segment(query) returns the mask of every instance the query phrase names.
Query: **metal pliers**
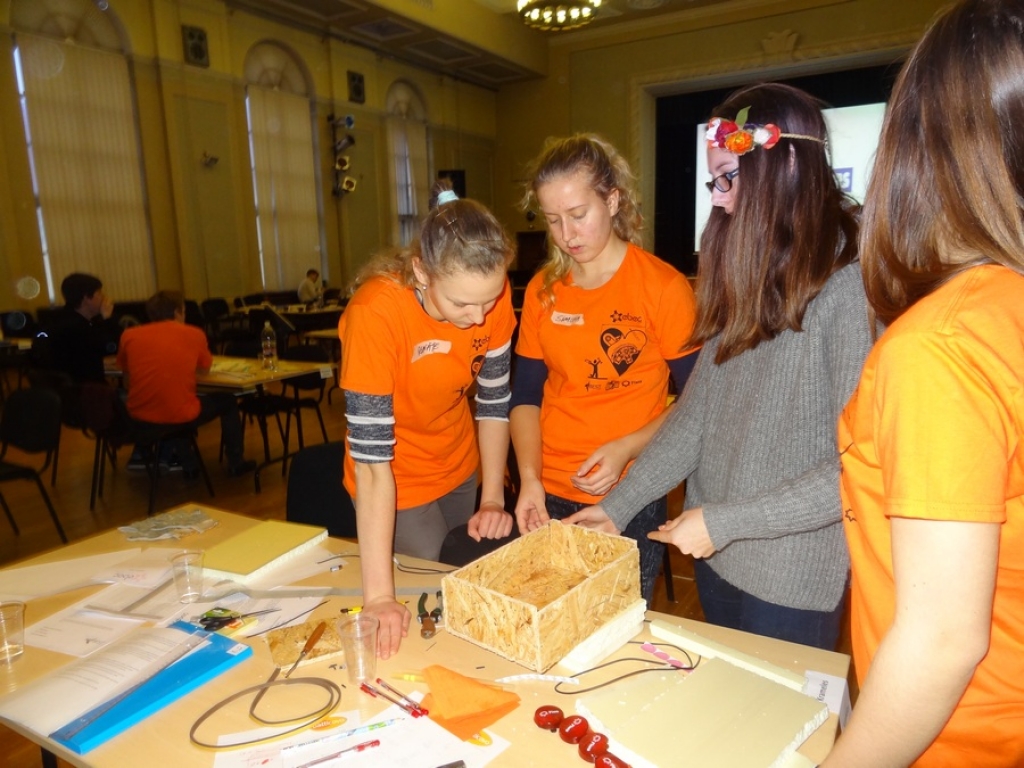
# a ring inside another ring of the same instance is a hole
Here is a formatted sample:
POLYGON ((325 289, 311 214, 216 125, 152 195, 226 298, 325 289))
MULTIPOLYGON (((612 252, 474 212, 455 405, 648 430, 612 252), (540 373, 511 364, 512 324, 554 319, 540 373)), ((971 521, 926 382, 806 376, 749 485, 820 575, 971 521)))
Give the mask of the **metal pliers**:
POLYGON ((432 638, 436 632, 436 627, 443 622, 443 606, 442 593, 439 589, 436 593, 437 604, 435 608, 428 613, 426 606, 428 593, 424 592, 419 599, 417 619, 421 625, 420 633, 422 638, 427 639, 432 638))

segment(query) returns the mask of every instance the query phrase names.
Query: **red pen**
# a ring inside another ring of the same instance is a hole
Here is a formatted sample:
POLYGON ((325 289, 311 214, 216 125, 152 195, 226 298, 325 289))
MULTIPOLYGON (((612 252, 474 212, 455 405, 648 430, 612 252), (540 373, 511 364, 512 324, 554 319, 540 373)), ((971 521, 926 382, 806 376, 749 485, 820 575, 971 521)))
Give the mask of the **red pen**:
POLYGON ((374 697, 378 697, 386 699, 414 717, 419 717, 427 714, 427 711, 420 708, 413 708, 402 702, 364 682, 360 684, 360 689, 366 693, 374 697))
POLYGON ((387 691, 392 694, 399 697, 400 700, 408 706, 416 710, 420 711, 424 714, 428 714, 428 711, 423 709, 419 704, 407 696, 390 685, 384 680, 378 677, 375 682, 387 691))
POLYGON ((340 751, 297 766, 297 768, 307 768, 331 760, 338 758, 346 753, 361 752, 367 749, 380 746, 380 740, 372 740, 349 747, 340 751))

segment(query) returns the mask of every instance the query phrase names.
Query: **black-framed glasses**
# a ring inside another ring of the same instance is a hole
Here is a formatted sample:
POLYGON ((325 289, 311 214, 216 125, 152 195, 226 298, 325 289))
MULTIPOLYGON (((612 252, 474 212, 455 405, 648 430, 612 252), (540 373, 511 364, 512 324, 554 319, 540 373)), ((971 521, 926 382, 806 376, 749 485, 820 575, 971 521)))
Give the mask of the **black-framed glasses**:
POLYGON ((710 193, 717 189, 720 193, 727 193, 732 190, 733 181, 739 174, 739 167, 713 178, 712 180, 704 183, 710 193))

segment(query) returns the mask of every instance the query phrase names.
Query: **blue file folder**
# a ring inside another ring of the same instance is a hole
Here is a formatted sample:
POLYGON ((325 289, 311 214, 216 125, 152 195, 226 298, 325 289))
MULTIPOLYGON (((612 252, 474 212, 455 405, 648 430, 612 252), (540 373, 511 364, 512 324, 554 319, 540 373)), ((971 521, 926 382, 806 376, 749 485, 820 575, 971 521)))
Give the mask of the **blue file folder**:
MULTIPOLYGON (((252 650, 249 646, 217 633, 209 633, 206 642, 166 667, 113 703, 107 702, 51 734, 51 738, 78 754, 83 754, 105 742, 252 655, 252 650)), ((200 627, 180 621, 169 626, 191 633, 198 631, 200 627)))

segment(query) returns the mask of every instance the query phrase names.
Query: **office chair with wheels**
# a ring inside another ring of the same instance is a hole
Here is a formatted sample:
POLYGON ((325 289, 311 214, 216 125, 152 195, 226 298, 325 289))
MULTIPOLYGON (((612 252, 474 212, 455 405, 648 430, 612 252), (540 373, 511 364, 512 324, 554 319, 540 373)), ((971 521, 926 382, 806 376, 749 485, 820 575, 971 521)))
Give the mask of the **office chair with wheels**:
MULTIPOLYGON (((31 480, 36 483, 62 541, 67 544, 68 539, 40 477, 40 472, 45 471, 53 459, 59 444, 61 425, 61 399, 54 391, 47 389, 21 389, 10 394, 0 416, 0 483, 15 480, 31 480), (8 461, 6 456, 9 445, 27 453, 45 453, 45 461, 40 470, 8 461)), ((5 499, 0 494, 0 504, 17 535, 19 531, 5 499)))
POLYGON ((300 450, 291 456, 291 468, 288 476, 286 508, 286 520, 326 527, 330 536, 357 539, 356 514, 353 502, 342 482, 345 450, 344 440, 315 445, 300 450))

